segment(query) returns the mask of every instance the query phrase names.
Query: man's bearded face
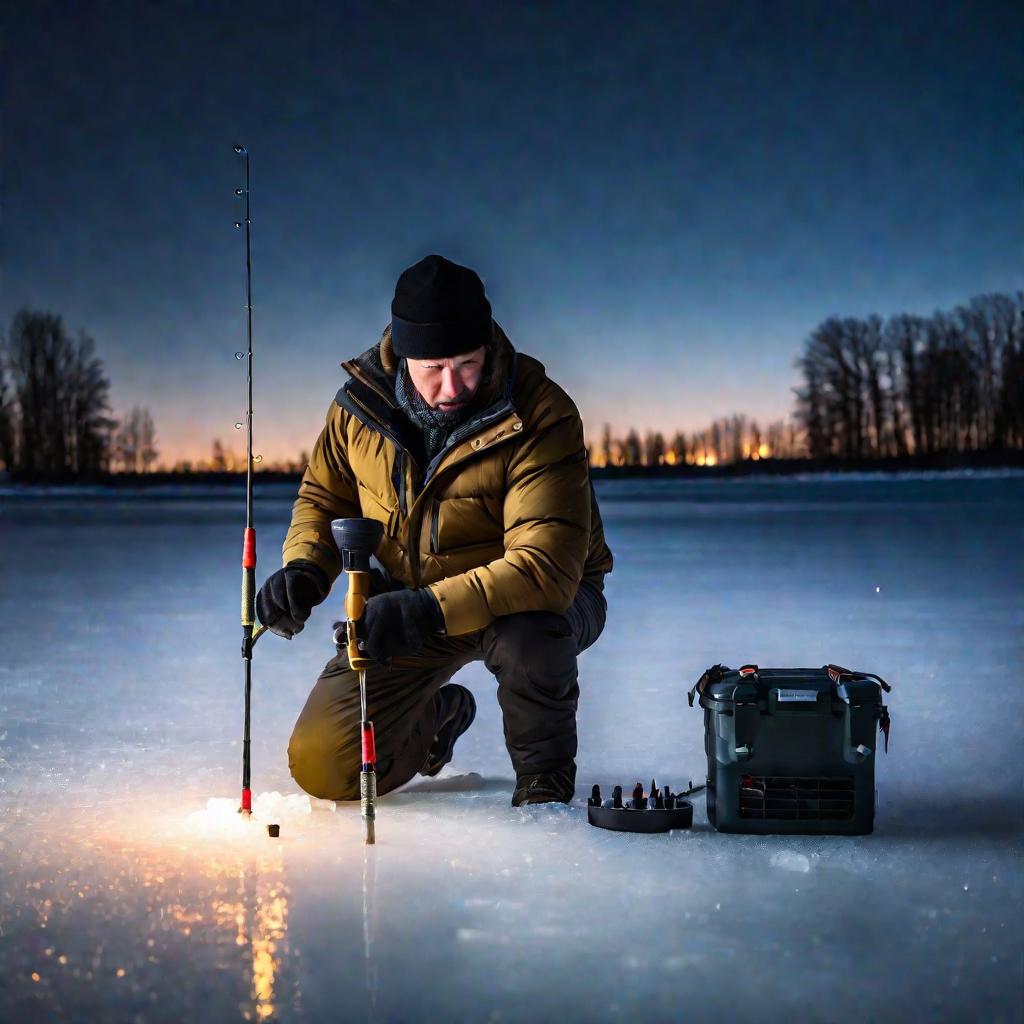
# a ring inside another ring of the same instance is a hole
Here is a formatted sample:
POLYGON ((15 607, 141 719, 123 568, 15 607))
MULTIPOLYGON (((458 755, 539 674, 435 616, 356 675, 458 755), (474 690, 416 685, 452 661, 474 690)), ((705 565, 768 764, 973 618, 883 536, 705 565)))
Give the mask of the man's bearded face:
POLYGON ((479 387, 485 363, 486 346, 482 346, 474 351, 446 359, 406 359, 409 376, 424 402, 432 408, 446 414, 459 413, 471 400, 479 387))

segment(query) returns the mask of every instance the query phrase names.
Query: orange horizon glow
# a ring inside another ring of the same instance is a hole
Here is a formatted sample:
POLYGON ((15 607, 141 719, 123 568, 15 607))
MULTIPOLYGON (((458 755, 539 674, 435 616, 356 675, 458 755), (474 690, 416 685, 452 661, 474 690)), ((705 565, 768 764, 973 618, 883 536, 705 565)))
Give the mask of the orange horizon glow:
MULTIPOLYGON (((194 472, 213 469, 213 447, 216 440, 222 445, 226 471, 244 471, 246 462, 244 431, 224 430, 204 443, 197 436, 198 424, 188 424, 183 427, 186 438, 176 442, 173 429, 163 431, 159 419, 156 424, 158 457, 154 465, 154 471, 167 472, 189 468, 194 472)), ((586 431, 586 443, 591 455, 591 465, 602 466, 606 464, 601 458, 601 445, 607 421, 614 442, 620 443, 633 431, 642 441, 652 435, 661 435, 665 444, 665 452, 659 462, 669 466, 686 462, 702 464, 698 458, 686 458, 672 449, 672 441, 680 432, 691 439, 705 432, 710 424, 706 421, 684 426, 677 424, 669 426, 626 424, 621 425, 598 418, 586 417, 586 422, 593 424, 586 431)), ((299 462, 302 455, 308 457, 323 425, 317 418, 311 422, 308 434, 290 423, 285 431, 255 430, 253 454, 263 456, 258 469, 286 468, 299 462)), ((743 443, 743 458, 757 459, 770 457, 769 445, 762 443, 755 449, 748 443, 743 443)), ((765 431, 772 421, 750 418, 765 431)), ((783 414, 773 418, 773 422, 790 421, 789 415, 783 414)), ((610 464, 625 464, 625 459, 615 458, 613 453, 610 464)))

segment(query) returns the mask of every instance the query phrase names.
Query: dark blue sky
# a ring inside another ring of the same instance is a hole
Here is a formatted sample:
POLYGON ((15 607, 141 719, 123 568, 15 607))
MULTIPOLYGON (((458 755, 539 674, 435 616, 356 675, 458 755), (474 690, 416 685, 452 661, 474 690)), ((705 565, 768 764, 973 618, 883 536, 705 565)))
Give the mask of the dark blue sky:
POLYGON ((257 371, 256 447, 272 459, 310 447, 340 379, 339 361, 374 343, 387 320, 395 277, 405 266, 433 250, 477 268, 512 343, 538 357, 578 402, 592 436, 606 419, 617 428, 693 429, 734 410, 768 420, 791 411, 795 359, 810 328, 829 314, 924 312, 1024 284, 1024 17, 1013 3, 581 3, 278 4, 251 15, 247 4, 25 3, 6 16, 1 321, 23 304, 49 309, 93 333, 111 373, 115 408, 150 405, 165 456, 206 454, 212 437, 238 442, 232 425, 244 408, 244 379, 232 353, 244 345, 244 263, 234 195, 242 168, 230 145, 241 140, 252 152, 257 371))

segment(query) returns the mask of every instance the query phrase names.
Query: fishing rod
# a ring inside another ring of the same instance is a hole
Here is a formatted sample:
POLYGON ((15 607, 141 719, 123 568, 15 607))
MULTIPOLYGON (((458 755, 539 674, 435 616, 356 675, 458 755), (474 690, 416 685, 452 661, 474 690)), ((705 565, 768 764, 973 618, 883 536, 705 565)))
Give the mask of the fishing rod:
MULTIPOLYGON (((241 651, 244 664, 244 710, 241 801, 239 812, 248 818, 252 812, 250 739, 251 723, 252 648, 267 627, 255 625, 255 591, 256 537, 253 521, 253 464, 261 459, 253 456, 252 422, 253 418, 251 244, 250 193, 250 176, 249 155, 245 147, 236 144, 233 151, 244 158, 245 170, 245 186, 235 189, 236 196, 245 196, 245 212, 247 343, 247 393, 246 430, 247 434, 246 521, 243 538, 241 606, 241 621, 243 636, 241 651)), ((236 220, 235 227, 242 228, 242 222, 236 220)), ((236 352, 236 358, 242 358, 244 353, 236 352)))
MULTIPOLYGON (((253 382, 250 185, 249 154, 245 147, 236 144, 233 151, 245 159, 245 185, 235 189, 235 195, 245 199, 247 351, 235 353, 237 359, 245 358, 247 363, 246 458, 246 524, 243 536, 241 606, 242 643, 241 650, 244 666, 244 715, 242 757, 242 783, 239 813, 249 819, 252 815, 251 768, 251 721, 252 653, 254 645, 268 627, 256 624, 255 603, 256 536, 253 520, 253 466, 263 458, 253 454, 253 382)), ((375 844, 376 763, 373 724, 367 718, 366 670, 372 662, 365 654, 358 633, 369 593, 369 557, 381 538, 382 524, 369 519, 353 518, 332 521, 332 532, 342 558, 348 581, 346 605, 348 655, 351 667, 359 672, 361 708, 361 803, 365 844, 375 844)), ((278 826, 270 824, 267 833, 276 838, 278 826)), ((235 221, 235 228, 243 227, 243 221, 235 221)))

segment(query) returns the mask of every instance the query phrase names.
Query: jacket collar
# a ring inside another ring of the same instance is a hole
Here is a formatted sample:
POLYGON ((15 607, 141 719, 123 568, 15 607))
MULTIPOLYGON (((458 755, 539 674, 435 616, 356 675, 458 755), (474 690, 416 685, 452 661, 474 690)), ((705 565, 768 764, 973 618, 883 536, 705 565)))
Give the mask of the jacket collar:
MULTIPOLYGON (((395 406, 394 385, 400 359, 394 352, 391 337, 391 325, 387 324, 379 342, 354 359, 343 361, 341 365, 353 378, 380 392, 381 398, 395 406)), ((484 378, 474 402, 477 407, 483 409, 511 393, 515 367, 515 350, 497 321, 493 321, 493 341, 489 349, 484 378)))
MULTIPOLYGON (((337 393, 337 401, 366 422, 368 413, 374 421, 367 424, 381 429, 408 450, 412 427, 400 410, 393 390, 399 361, 393 350, 390 323, 383 331, 380 342, 356 357, 341 364, 351 377, 337 393)), ((513 412, 512 391, 515 380, 516 352, 502 329, 494 322, 494 335, 480 388, 473 402, 474 410, 469 419, 456 430, 442 454, 456 442, 465 439, 497 417, 513 412)))

